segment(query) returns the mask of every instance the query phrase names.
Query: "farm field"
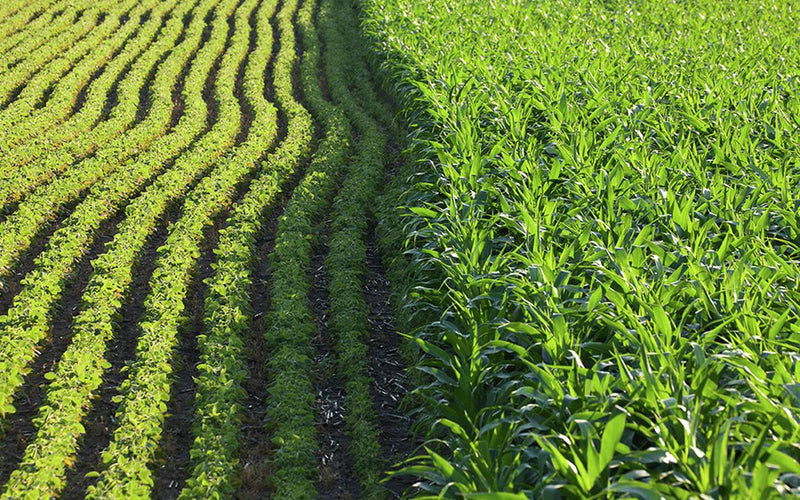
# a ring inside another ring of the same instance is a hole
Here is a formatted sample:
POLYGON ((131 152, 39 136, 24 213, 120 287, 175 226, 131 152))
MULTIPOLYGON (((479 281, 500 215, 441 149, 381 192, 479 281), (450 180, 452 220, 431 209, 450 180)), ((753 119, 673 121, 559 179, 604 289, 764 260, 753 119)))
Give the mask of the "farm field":
POLYGON ((411 453, 407 418, 400 409, 404 378, 388 297, 389 292, 371 230, 374 218, 370 204, 398 147, 387 140, 394 115, 371 77, 354 7, 345 1, 249 0, 133 0, 123 1, 11 1, 0 7, 0 137, 2 180, 0 184, 0 291, 0 481, 2 498, 313 498, 384 498, 402 491, 403 486, 379 484, 385 470, 411 453))
POLYGON ((700 1, 576 0, 453 2, 433 0, 7 0, 0 13, 0 498, 477 498, 788 498, 800 495, 800 315, 800 7, 781 0, 700 1))
POLYGON ((410 162, 396 179, 394 205, 409 206, 410 219, 388 208, 381 219, 384 242, 408 252, 393 265, 393 282, 406 284, 406 314, 397 314, 424 353, 419 366, 426 375, 414 392, 423 406, 416 423, 432 444, 411 466, 430 494, 458 498, 485 491, 514 492, 521 498, 785 498, 800 495, 800 401, 798 392, 800 332, 800 53, 797 34, 800 12, 795 2, 615 1, 470 2, 367 0, 365 25, 412 134, 410 162))

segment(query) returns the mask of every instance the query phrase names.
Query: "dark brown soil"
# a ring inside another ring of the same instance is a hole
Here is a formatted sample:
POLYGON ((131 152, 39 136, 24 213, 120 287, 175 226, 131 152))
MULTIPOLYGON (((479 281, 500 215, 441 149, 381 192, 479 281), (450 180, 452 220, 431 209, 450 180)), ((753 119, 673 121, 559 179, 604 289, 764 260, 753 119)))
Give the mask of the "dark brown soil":
POLYGON ((192 425, 194 414, 194 398, 196 390, 194 379, 198 373, 196 367, 199 362, 196 335, 203 332, 204 300, 207 290, 204 280, 212 274, 211 264, 216 260, 213 251, 218 245, 220 221, 206 229, 200 258, 197 264, 196 272, 188 287, 189 293, 184 301, 185 307, 184 316, 188 321, 180 328, 178 344, 173 355, 175 369, 172 374, 171 396, 167 406, 167 416, 163 425, 159 458, 153 468, 154 474, 154 491, 158 498, 167 499, 177 498, 188 477, 189 471, 189 451, 193 441, 192 425))
MULTIPOLYGON (((271 443, 265 424, 268 394, 267 351, 264 335, 270 302, 271 273, 268 258, 273 249, 277 222, 306 165, 304 160, 296 176, 287 180, 282 201, 270 210, 256 243, 252 295, 254 315, 247 346, 247 376, 242 384, 248 396, 243 403, 240 488, 236 498, 270 499, 271 443)), ((231 210, 224 210, 206 231, 200 258, 185 301, 187 322, 180 328, 176 350, 172 389, 157 460, 153 467, 155 484, 152 495, 158 498, 176 498, 190 473, 189 451, 192 446, 196 367, 199 361, 196 335, 203 331, 204 300, 207 290, 204 280, 211 275, 220 230, 231 210)), ((309 271, 312 285, 308 298, 319 329, 311 344, 315 352, 313 378, 316 400, 319 469, 316 484, 321 499, 359 499, 360 489, 353 470, 344 418, 345 390, 336 373, 334 341, 328 329, 329 313, 326 234, 321 234, 309 271)), ((174 205, 147 242, 133 270, 133 282, 120 312, 117 335, 109 343, 108 358, 111 364, 85 423, 86 433, 79 448, 75 467, 69 471, 63 498, 81 498, 95 479, 85 477, 88 472, 102 469, 101 454, 113 437, 117 405, 113 400, 127 375, 126 368, 134 359, 141 318, 157 258, 157 249, 166 241, 169 223, 178 217, 180 201, 174 205)), ((380 428, 380 442, 385 460, 393 465, 411 456, 419 441, 410 437, 410 421, 401 407, 407 384, 401 353, 402 338, 397 334, 389 301, 389 288, 370 228, 364 293, 369 309, 369 374, 374 380, 371 393, 380 428)), ((91 261, 112 237, 121 215, 104 224, 98 240, 69 283, 55 321, 52 338, 38 358, 16 404, 20 411, 9 419, 10 432, 0 441, 0 485, 13 472, 34 432, 32 420, 43 397, 44 378, 70 343, 70 326, 91 271, 91 261)), ((19 283, 59 224, 53 224, 19 261, 17 274, 8 279, 0 299, 0 313, 6 311, 20 287, 19 283)), ((212 91, 222 55, 218 57, 206 79, 203 97, 208 107, 207 126, 221 118, 212 91)), ((275 97, 272 78, 279 47, 278 25, 274 15, 269 24, 274 38, 272 54, 265 73, 265 96, 274 103, 275 97)), ((252 118, 241 93, 246 59, 238 70, 235 94, 243 106, 242 127, 235 143, 245 140, 252 118)), ((190 66, 188 62, 173 93, 172 127, 183 116, 182 85, 190 66)), ((412 478, 395 476, 385 483, 390 497, 395 498, 412 489, 412 478)), ((150 108, 148 92, 158 64, 141 91, 142 100, 136 119, 143 120, 150 108)), ((295 96, 302 103, 299 59, 292 72, 295 96)), ((256 46, 256 7, 250 15, 250 50, 256 46)), ((278 110, 278 138, 285 138, 287 131, 285 111, 278 110)), ((330 99, 323 63, 320 56, 319 78, 324 98, 330 99)), ((103 119, 107 118, 115 102, 117 82, 103 119)), ((238 186, 237 203, 245 193, 248 182, 238 186)), ((234 26, 232 15, 228 20, 228 48, 234 26)), ((76 103, 76 109, 81 106, 87 91, 83 88, 76 103)), ((298 56, 303 51, 301 38, 296 31, 298 56)), ((315 123, 315 142, 320 138, 319 123, 315 123)), ((203 35, 203 44, 211 34, 208 26, 203 35)), ((277 13, 283 5, 283 0, 278 1, 277 13)), ((188 14, 183 20, 187 25, 191 18, 188 14)), ((313 15, 316 23, 320 7, 313 15)))
POLYGON ((267 387, 267 364, 268 354, 264 334, 266 327, 266 316, 270 306, 269 291, 271 276, 268 257, 274 249, 274 238, 279 210, 274 210, 256 242, 257 249, 254 258, 252 297, 253 321, 247 341, 247 375, 242 383, 247 395, 243 403, 244 411, 242 421, 242 427, 240 487, 236 498, 257 500, 270 497, 271 493, 268 489, 271 466, 269 458, 271 451, 271 441, 265 427, 268 394, 267 387))
POLYGON ((322 500, 354 499, 359 497, 358 482, 352 469, 353 460, 350 454, 350 437, 346 434, 345 419, 345 388, 336 373, 335 341, 328 329, 329 311, 328 278, 325 261, 328 250, 326 242, 322 241, 318 244, 311 261, 310 276, 312 285, 309 295, 310 306, 317 322, 318 332, 312 343, 316 353, 314 360, 314 386, 316 394, 317 430, 319 469, 316 488, 322 500))
MULTIPOLYGON (((155 471, 155 486, 154 491, 158 492, 158 498, 175 498, 179 494, 190 474, 189 452, 193 441, 192 424, 194 416, 194 403, 196 388, 194 381, 199 361, 196 336, 204 330, 204 302, 208 287, 204 282, 213 272, 212 265, 217 260, 213 251, 218 247, 220 230, 230 215, 231 207, 240 202, 247 190, 249 182, 241 182, 238 187, 234 202, 217 216, 213 225, 207 229, 196 274, 188 288, 189 292, 185 302, 186 306, 185 315, 188 319, 187 323, 181 330, 175 359, 177 368, 173 373, 174 381, 162 438, 160 464, 155 471)), ((240 103, 243 103, 243 77, 247 59, 245 58, 238 69, 235 93, 240 103)), ((247 137, 247 129, 238 134, 235 145, 239 145, 247 137)), ((254 26, 258 7, 249 15, 250 27, 254 26)), ((243 104, 242 115, 248 114, 243 104)), ((252 47, 255 40, 251 35, 250 42, 252 47)), ((249 119, 242 125, 249 127, 249 119)))
MULTIPOLYGON (((173 384, 161 441, 159 462, 154 471, 155 481, 154 491, 158 498, 176 498, 191 473, 189 452, 194 439, 192 428, 196 387, 194 380, 197 375, 197 366, 199 359, 196 336, 204 330, 204 300, 207 293, 207 286, 204 281, 213 273, 212 265, 217 260, 213 250, 218 247, 220 230, 230 214, 230 205, 216 216, 214 224, 207 229, 196 274, 188 287, 189 291, 184 303, 186 307, 184 314, 188 321, 181 329, 175 356, 176 369, 173 373, 173 384)), ((234 92, 242 107, 242 115, 247 116, 248 112, 243 102, 243 87, 244 71, 247 61, 246 56, 238 68, 234 92)), ((250 119, 244 120, 240 123, 244 127, 237 136, 235 146, 246 140, 250 119)), ((248 182, 241 182, 231 207, 238 203, 245 194, 248 182)), ((234 29, 233 15, 229 20, 228 46, 234 29)), ((258 6, 250 13, 249 22, 252 28, 258 10, 258 6)), ((252 48, 255 40, 251 31, 250 43, 252 48)))
POLYGON ((22 253, 11 267, 9 275, 0 279, 0 315, 5 315, 13 304, 13 300, 22 289, 21 281, 34 269, 36 259, 45 249, 50 238, 56 231, 62 227, 64 219, 73 211, 78 202, 75 202, 61 210, 56 218, 57 221, 47 225, 45 229, 39 232, 33 239, 27 250, 22 253))
POLYGON ((256 251, 254 257, 252 298, 253 320, 247 346, 247 375, 242 384, 248 398, 243 402, 244 410, 242 428, 240 488, 235 497, 241 499, 259 500, 270 498, 272 494, 269 481, 272 469, 270 458, 272 451, 270 436, 265 426, 268 398, 268 372, 267 361, 269 354, 264 335, 267 328, 267 314, 270 308, 271 271, 269 257, 274 249, 278 221, 308 163, 308 159, 299 159, 300 165, 293 177, 287 180, 280 202, 267 211, 265 222, 256 241, 256 251))
MULTIPOLYGON (((369 374, 373 379, 372 395, 374 408, 378 417, 380 428, 380 442, 383 454, 389 464, 395 465, 412 456, 414 450, 422 443, 411 435, 410 428, 411 422, 401 406, 408 389, 404 364, 400 350, 403 339, 395 328, 390 300, 390 284, 386 277, 376 246, 373 228, 369 229, 367 245, 367 273, 365 281, 365 297, 370 311, 369 318, 369 374)), ((401 498, 402 493, 412 487, 413 479, 407 476, 394 476, 385 485, 392 498, 401 498)))

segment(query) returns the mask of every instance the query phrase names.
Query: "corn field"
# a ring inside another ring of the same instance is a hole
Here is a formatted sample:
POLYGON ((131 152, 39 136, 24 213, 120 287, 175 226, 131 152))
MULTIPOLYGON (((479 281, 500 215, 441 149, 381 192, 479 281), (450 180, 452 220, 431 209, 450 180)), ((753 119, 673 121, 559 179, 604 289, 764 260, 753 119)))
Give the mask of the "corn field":
POLYGON ((800 495, 800 6, 790 1, 498 0, 8 0, 0 6, 0 496, 4 498, 179 498, 684 499, 793 498, 800 495))

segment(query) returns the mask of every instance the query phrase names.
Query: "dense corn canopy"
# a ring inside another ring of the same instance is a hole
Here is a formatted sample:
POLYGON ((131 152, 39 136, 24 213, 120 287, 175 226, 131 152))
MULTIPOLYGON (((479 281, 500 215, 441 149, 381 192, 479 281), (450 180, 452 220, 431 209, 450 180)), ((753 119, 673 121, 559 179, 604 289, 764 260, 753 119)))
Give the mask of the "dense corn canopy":
POLYGON ((410 325, 425 353, 421 363, 431 382, 417 392, 430 403, 424 417, 445 444, 431 449, 411 470, 428 479, 430 491, 448 490, 447 496, 484 491, 550 493, 579 498, 594 496, 680 497, 695 496, 758 498, 797 491, 800 468, 800 358, 800 79, 799 10, 793 2, 500 1, 464 2, 390 0, 366 2, 367 24, 413 131, 414 176, 404 199, 412 218, 404 221, 412 258, 407 301, 418 316, 410 325))

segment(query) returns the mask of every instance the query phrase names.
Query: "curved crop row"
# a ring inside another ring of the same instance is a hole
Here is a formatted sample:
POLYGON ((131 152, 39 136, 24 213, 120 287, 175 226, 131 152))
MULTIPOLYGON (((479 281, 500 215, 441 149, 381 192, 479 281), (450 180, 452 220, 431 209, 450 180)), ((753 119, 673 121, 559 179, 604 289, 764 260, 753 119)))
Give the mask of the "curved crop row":
MULTIPOLYGON (((35 347, 48 331, 50 312, 62 293, 64 282, 78 260, 86 251, 99 224, 113 213, 116 206, 133 194, 140 185, 190 142, 204 128, 207 110, 202 97, 203 86, 214 61, 224 47, 227 24, 225 20, 235 6, 229 2, 219 5, 214 11, 215 23, 208 41, 198 53, 201 57, 194 58, 184 86, 185 114, 173 132, 142 154, 136 162, 130 162, 119 174, 105 179, 75 210, 50 240, 47 249, 36 259, 36 267, 23 281, 24 287, 5 316, 0 317, 0 368, 0 416, 12 411, 11 397, 22 382, 22 374, 35 354, 35 347)), ((182 43, 174 49, 162 65, 156 78, 155 106, 163 107, 172 105, 171 92, 183 65, 201 42, 206 13, 214 6, 217 0, 204 0, 195 11, 182 43)), ((162 110, 161 114, 170 114, 162 110)))
POLYGON ((27 83, 25 88, 15 100, 0 113, 0 152, 6 152, 27 139, 42 133, 60 123, 71 114, 81 91, 89 82, 97 71, 102 69, 121 47, 132 39, 133 35, 139 30, 141 16, 148 14, 155 4, 151 2, 120 2, 118 8, 107 14, 102 24, 95 29, 90 36, 71 48, 69 52, 59 58, 60 65, 50 65, 27 83), (119 25, 123 18, 129 19, 124 24, 119 25), (81 58, 76 62, 70 55, 81 58), (47 93, 46 102, 41 102, 47 93))
MULTIPOLYGON (((72 55, 80 55, 78 51, 66 50, 77 47, 84 48, 80 43, 75 44, 92 31, 96 26, 104 11, 102 2, 97 6, 88 1, 84 0, 88 7, 79 14, 79 20, 75 23, 70 22, 65 30, 31 53, 26 53, 24 58, 12 68, 0 76, 0 105, 8 106, 14 91, 21 85, 26 84, 33 78, 38 78, 41 72, 50 68, 64 69, 63 59, 57 59, 65 50, 72 55)), ((41 78, 50 78, 49 72, 45 71, 41 78)))
MULTIPOLYGON (((170 391, 169 376, 172 370, 172 349, 176 343, 188 284, 200 250, 205 227, 212 223, 212 217, 232 201, 238 184, 273 140, 277 129, 273 113, 270 128, 258 130, 243 144, 216 162, 212 171, 188 196, 182 207, 181 216, 170 228, 166 242, 159 250, 155 269, 150 281, 150 290, 144 304, 145 311, 139 325, 141 331, 136 350, 136 357, 120 390, 119 401, 115 419, 118 423, 111 443, 103 453, 104 469, 97 484, 88 490, 87 498, 100 498, 135 495, 149 490, 152 485, 151 473, 147 467, 154 457, 160 437, 170 391)), ((185 157, 186 167, 207 164, 234 144, 240 125, 241 110, 234 94, 236 75, 247 53, 250 27, 249 21, 257 0, 247 0, 240 5, 235 14, 230 47, 223 58, 215 83, 215 98, 219 104, 219 114, 227 119, 218 121, 185 157)), ((261 5, 272 13, 275 4, 261 5)))
MULTIPOLYGON (((60 360, 47 392, 45 404, 36 420, 38 429, 37 438, 28 448, 21 468, 12 475, 10 484, 19 489, 38 488, 48 491, 59 489, 65 461, 75 453, 76 441, 83 432, 81 420, 89 406, 92 394, 100 385, 103 372, 106 367, 106 343, 114 334, 113 322, 132 279, 132 269, 147 239, 151 235, 170 204, 185 194, 194 179, 218 156, 235 133, 235 125, 223 125, 214 128, 188 152, 177 159, 173 167, 163 174, 126 208, 126 217, 119 225, 117 233, 105 252, 91 263, 94 270, 82 299, 81 308, 74 322, 72 342, 60 360), (41 457, 50 457, 45 461, 41 457)), ((186 92, 199 100, 204 74, 193 67, 192 71, 200 77, 188 78, 186 92)), ((182 122, 201 122, 206 108, 201 105, 190 107, 182 122)), ((223 14, 234 7, 235 1, 220 5, 219 19, 215 27, 221 34, 225 24, 223 14)), ((204 50, 200 53, 214 59, 214 54, 204 50)), ((207 5, 198 9, 200 14, 209 9, 207 5)), ((221 37, 212 30, 211 40, 221 37)))
POLYGON ((35 19, 14 35, 2 40, 2 45, 8 48, 3 55, 3 63, 0 67, 0 75, 4 75, 35 51, 40 49, 46 50, 48 43, 52 43, 52 38, 67 30, 71 25, 77 21, 90 3, 71 5, 66 2, 61 1, 52 6, 46 11, 41 13, 35 19))
MULTIPOLYGON (((171 226, 165 245, 160 248, 155 270, 150 282, 150 292, 145 300, 145 313, 140 325, 141 335, 137 344, 136 358, 121 389, 120 402, 116 415, 117 425, 112 442, 102 454, 107 467, 101 475, 99 483, 88 491, 88 498, 135 494, 149 490, 152 480, 147 465, 153 458, 161 433, 161 427, 169 395, 172 348, 175 344, 188 282, 199 252, 204 227, 211 223, 212 217, 232 201, 236 186, 252 167, 255 161, 272 142, 276 132, 274 107, 258 124, 267 126, 252 131, 247 141, 216 163, 214 169, 189 195, 184 204, 181 217, 171 226)), ((236 72, 247 53, 250 15, 256 1, 250 0, 242 3, 236 13, 231 45, 222 62, 215 86, 215 97, 219 103, 219 113, 227 119, 221 120, 179 162, 170 172, 210 163, 214 157, 232 145, 239 130, 240 110, 234 92, 236 72)), ((246 72, 249 88, 255 75, 264 75, 257 60, 246 72)), ((275 4, 260 6, 271 13, 275 4)))
MULTIPOLYGON (((93 150, 90 133, 103 114, 106 101, 110 98, 111 91, 123 72, 128 71, 123 80, 128 79, 145 69, 143 63, 131 64, 135 60, 144 62, 149 59, 147 49, 152 44, 160 45, 158 36, 166 36, 162 33, 176 2, 143 2, 141 7, 152 8, 141 15, 149 17, 138 30, 134 38, 127 42, 121 52, 110 61, 101 74, 89 84, 85 100, 79 111, 62 124, 7 151, 0 158, 0 170, 4 175, 4 181, 0 188, 0 206, 8 202, 13 202, 25 193, 33 189, 45 179, 67 165, 69 158, 79 155, 89 155, 93 150)), ((127 86, 121 82, 120 93, 124 93, 127 86)))
POLYGON ((270 376, 267 421, 276 446, 273 457, 274 471, 271 481, 275 487, 274 499, 316 497, 314 485, 317 470, 314 392, 311 377, 311 340, 317 329, 307 298, 310 290, 308 271, 311 260, 315 228, 329 207, 345 162, 350 140, 350 130, 342 110, 323 99, 319 83, 319 43, 312 18, 316 2, 308 1, 302 5, 296 21, 302 37, 304 50, 303 67, 304 98, 316 119, 324 125, 324 135, 311 162, 279 221, 274 250, 269 258, 272 271, 271 306, 269 313, 269 328, 265 335, 270 354, 268 365, 270 376))
POLYGON ((17 13, 19 9, 26 5, 31 3, 29 2, 25 2, 22 0, 11 0, 0 6, 0 25, 6 22, 8 17, 13 15, 17 13))
POLYGON ((0 5, 0 36, 8 36, 21 26, 25 26, 25 22, 18 18, 25 15, 24 8, 42 10, 48 6, 54 0, 45 0, 29 2, 24 0, 10 0, 0 5))
MULTIPOLYGON (((296 58, 292 18, 296 2, 286 2, 277 16, 280 48, 274 66, 274 82, 275 96, 287 119, 287 135, 276 150, 263 161, 258 176, 251 182, 247 194, 237 203, 220 234, 213 275, 208 279, 208 295, 205 300, 205 334, 197 336, 201 362, 196 379, 194 430, 195 438, 190 451, 192 474, 181 494, 182 498, 213 498, 230 496, 235 492, 243 393, 242 384, 246 371, 244 360, 244 334, 248 330, 252 316, 250 277, 256 237, 262 231, 264 213, 276 200, 286 179, 292 175, 301 160, 310 151, 313 128, 310 114, 293 98, 292 71, 296 58)), ((263 89, 262 74, 254 74, 250 99, 255 110, 255 119, 251 126, 251 132, 268 125, 264 120, 268 115, 258 109, 269 104, 258 97, 263 89)), ((257 32, 270 33, 269 21, 262 11, 257 21, 257 32)), ((258 44, 255 52, 267 49, 258 44)))
MULTIPOLYGON (((7 19, 0 23, 0 55, 4 56, 18 44, 32 36, 39 38, 33 43, 40 44, 44 42, 45 38, 41 36, 40 30, 46 25, 53 22, 60 9, 64 9, 59 2, 42 2, 38 5, 34 2, 28 4, 28 8, 33 7, 35 17, 24 22, 20 22, 27 15, 31 15, 19 11, 14 14, 20 16, 15 20, 7 19), (46 5, 51 3, 54 5, 46 5)), ((4 64, 0 71, 4 71, 11 66, 12 58, 4 60, 4 64)), ((35 46, 30 48, 31 51, 35 46)))
POLYGON ((9 37, 29 26, 35 19, 51 9, 64 9, 62 0, 21 1, 23 5, 19 5, 21 0, 14 0, 3 4, 3 7, 8 9, 6 16, 0 23, 0 37, 9 37), (18 3, 15 9, 10 4, 18 3))
POLYGON ((38 0, 30 2, 27 2, 23 0, 10 0, 0 5, 0 34, 5 35, 10 35, 7 30, 13 29, 13 26, 5 27, 6 24, 13 24, 13 19, 15 16, 20 14, 20 10, 26 7, 30 8, 33 7, 42 10, 48 6, 53 0, 38 0))
MULTIPOLYGON (((101 122, 87 133, 78 136, 54 151, 48 152, 20 172, 23 178, 12 177, 0 187, 0 207, 7 212, 8 205, 33 190, 32 196, 20 208, 26 205, 38 206, 49 203, 36 198, 56 196, 43 214, 51 214, 63 201, 58 196, 71 200, 94 179, 91 174, 98 164, 105 174, 120 162, 146 147, 155 136, 161 135, 168 123, 172 111, 171 90, 184 64, 197 48, 197 44, 182 42, 176 52, 172 50, 178 37, 185 36, 185 16, 188 9, 187 4, 179 4, 180 8, 171 12, 157 39, 137 58, 117 88, 118 103, 112 108, 108 119, 101 122), (55 179, 56 187, 36 187, 69 167, 67 174, 55 179), (148 105, 148 115, 130 131, 140 108, 148 105), (149 102, 141 103, 141 90, 149 83, 149 102), (153 81, 149 82, 149 75, 158 63, 158 71, 153 81), (171 65, 164 64, 165 53, 171 65), (96 156, 79 160, 91 154, 96 156)), ((48 218, 22 221, 28 235, 34 235, 48 218)), ((13 253, 12 260, 0 261, 0 276, 5 275, 4 265, 8 265, 19 253, 13 253)), ((24 250, 28 241, 15 236, 16 246, 24 250)), ((197 31, 198 26, 202 19, 192 18, 197 31)), ((7 243, 0 243, 0 248, 10 249, 7 243)), ((104 86, 112 84, 101 77, 104 86)), ((127 50, 124 57, 134 57, 127 50)))
MULTIPOLYGON (((135 119, 140 89, 146 75, 139 71, 125 82, 127 99, 113 110, 111 119, 94 129, 88 141, 110 140, 92 156, 79 162, 49 184, 43 185, 26 198, 0 226, 0 276, 7 274, 19 254, 26 250, 39 230, 58 214, 58 210, 90 187, 92 194, 75 211, 95 211, 92 223, 95 227, 112 213, 116 207, 130 196, 135 188, 151 177, 153 171, 164 167, 163 163, 183 149, 203 128, 205 120, 186 121, 183 127, 174 129, 169 137, 154 144, 168 129, 174 106, 172 94, 184 65, 197 49, 200 43, 205 19, 194 17, 188 29, 184 26, 182 17, 172 16, 165 31, 168 41, 177 38, 183 29, 184 41, 174 49, 160 66, 150 90, 150 106, 146 118, 119 136, 119 129, 135 119), (148 161, 130 161, 121 168, 123 162, 142 150, 153 151, 148 161)), ((202 88, 206 72, 197 70, 193 82, 202 88)), ((157 55, 169 47, 159 45, 147 63, 154 63, 157 55)), ((195 62, 194 66, 205 67, 213 64, 213 57, 195 62)), ((193 96, 194 102, 185 102, 185 106, 200 105, 193 96)))
MULTIPOLYGON (((330 329, 333 333, 338 373, 345 387, 345 417, 354 472, 361 486, 361 498, 382 498, 385 494, 379 482, 383 471, 376 414, 373 409, 370 389, 372 380, 368 373, 367 344, 369 310, 364 296, 367 249, 368 208, 375 197, 383 177, 384 153, 386 146, 386 135, 359 105, 349 89, 348 75, 358 70, 358 61, 345 39, 358 39, 359 34, 344 18, 355 15, 347 2, 324 1, 319 14, 320 28, 324 33, 327 80, 333 99, 341 105, 358 134, 355 155, 350 159, 346 176, 334 202, 331 218, 326 261, 331 312, 330 329)), ((361 98, 370 97, 358 93, 361 98)))
MULTIPOLYGON (((375 74, 369 63, 375 62, 374 55, 370 52, 369 39, 362 34, 358 25, 352 25, 360 20, 361 15, 356 2, 340 7, 347 12, 346 16, 339 15, 340 30, 350 34, 341 38, 342 55, 347 57, 345 64, 348 69, 347 75, 352 94, 357 95, 358 105, 371 116, 375 122, 385 129, 384 135, 399 136, 405 132, 401 130, 402 126, 395 119, 391 104, 379 91, 381 73, 375 74)), ((342 13, 339 7, 332 10, 337 15, 342 13)))

